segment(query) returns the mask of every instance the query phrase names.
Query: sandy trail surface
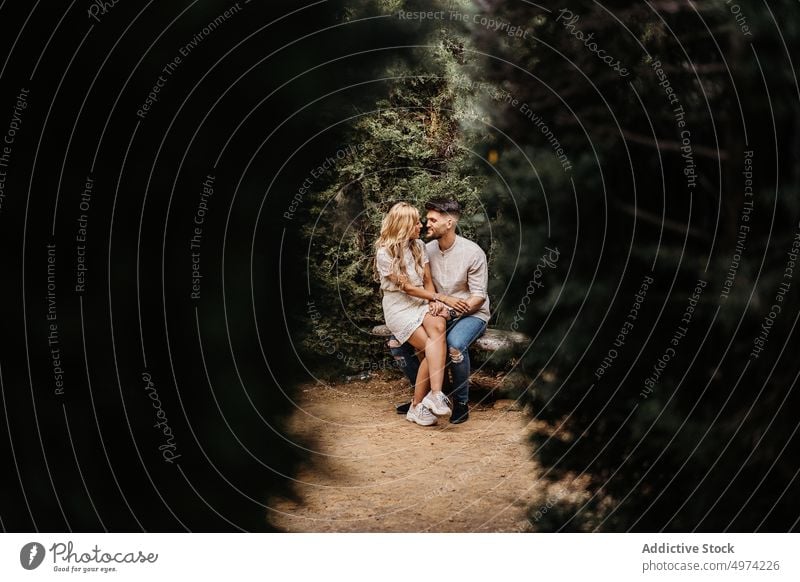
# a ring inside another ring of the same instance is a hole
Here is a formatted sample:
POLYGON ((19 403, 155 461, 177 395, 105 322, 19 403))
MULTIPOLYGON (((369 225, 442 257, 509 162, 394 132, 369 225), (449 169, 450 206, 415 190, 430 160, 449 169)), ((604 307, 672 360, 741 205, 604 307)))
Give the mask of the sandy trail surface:
POLYGON ((300 504, 282 499, 271 504, 270 520, 283 530, 293 532, 513 532, 537 530, 535 520, 528 520, 526 509, 547 506, 548 499, 572 497, 574 501, 585 495, 581 480, 552 485, 542 478, 542 469, 531 457, 532 450, 526 439, 532 430, 550 430, 543 423, 529 422, 530 418, 513 400, 471 403, 470 420, 456 426, 444 420, 431 427, 420 427, 394 412, 394 404, 410 399, 410 388, 403 378, 384 376, 363 381, 330 385, 309 385, 301 387, 299 409, 291 420, 291 428, 313 442, 312 463, 298 475, 296 488, 302 500, 300 504))

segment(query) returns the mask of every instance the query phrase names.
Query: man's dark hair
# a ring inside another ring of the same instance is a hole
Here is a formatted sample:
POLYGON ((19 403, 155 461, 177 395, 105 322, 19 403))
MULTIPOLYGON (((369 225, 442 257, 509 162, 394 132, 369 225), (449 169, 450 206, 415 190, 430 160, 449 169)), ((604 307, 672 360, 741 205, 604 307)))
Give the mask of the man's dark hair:
POLYGON ((431 210, 450 215, 458 219, 461 214, 461 206, 455 199, 446 199, 442 198, 440 199, 433 199, 428 201, 425 205, 425 210, 431 210))

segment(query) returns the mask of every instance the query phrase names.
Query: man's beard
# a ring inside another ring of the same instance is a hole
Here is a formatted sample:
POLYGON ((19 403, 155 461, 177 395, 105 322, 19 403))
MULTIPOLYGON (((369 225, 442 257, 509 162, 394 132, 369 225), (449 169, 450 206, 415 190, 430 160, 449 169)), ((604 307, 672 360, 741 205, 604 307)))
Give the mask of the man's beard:
POLYGON ((442 234, 436 233, 436 232, 429 229, 426 229, 424 236, 425 239, 430 241, 434 240, 438 240, 441 238, 442 234))

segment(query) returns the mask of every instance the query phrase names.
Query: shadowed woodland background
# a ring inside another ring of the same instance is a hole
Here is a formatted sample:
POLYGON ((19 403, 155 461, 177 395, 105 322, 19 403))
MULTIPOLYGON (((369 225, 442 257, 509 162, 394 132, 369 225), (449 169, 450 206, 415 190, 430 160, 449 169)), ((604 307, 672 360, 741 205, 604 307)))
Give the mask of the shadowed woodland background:
POLYGON ((784 276, 800 225, 797 55, 797 2, 740 0, 736 15, 723 3, 576 1, 557 7, 521 2, 332 1, 309 4, 251 1, 197 44, 170 77, 144 120, 135 115, 168 61, 232 3, 202 1, 117 5, 98 22, 64 2, 35 10, 18 3, 1 10, 3 58, 0 130, 5 130, 21 87, 31 91, 7 170, 0 223, 5 269, 3 311, 0 519, 6 531, 270 531, 270 498, 293 494, 291 480, 315 447, 285 429, 298 383, 389 365, 382 343, 367 332, 382 319, 370 262, 381 215, 396 201, 454 194, 467 208, 461 227, 489 253, 494 327, 524 331, 533 339, 519 363, 534 382, 519 392, 533 416, 562 427, 561 436, 529 443, 548 480, 589 473, 597 497, 581 507, 558 501, 536 525, 541 531, 786 531, 798 529, 798 443, 797 279, 784 276), (47 244, 55 244, 57 319, 65 393, 55 394, 48 315, 47 244), (73 291, 80 195, 89 174, 95 182, 89 213, 86 291, 73 291), (201 238, 201 298, 191 298, 193 222, 207 175, 215 179, 201 238), (153 380, 180 459, 165 462, 145 373, 153 380), (531 284, 546 247, 560 250, 558 264, 531 284), (603 61, 584 38, 592 32, 596 47, 626 65, 626 77, 603 61), (627 319, 645 278, 653 278, 635 320, 627 319), (399 11, 442 11, 442 18, 401 17, 399 11), (770 329, 758 358, 751 355, 765 324, 770 329), (752 196, 746 196, 746 160, 752 174, 752 196), (707 283, 695 303, 688 303, 699 281, 707 283))

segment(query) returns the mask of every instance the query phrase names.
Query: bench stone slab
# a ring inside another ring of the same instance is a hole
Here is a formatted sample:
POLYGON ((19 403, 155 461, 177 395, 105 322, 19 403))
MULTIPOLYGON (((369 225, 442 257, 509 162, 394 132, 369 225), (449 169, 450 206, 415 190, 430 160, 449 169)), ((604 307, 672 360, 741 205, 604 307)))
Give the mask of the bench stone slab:
MULTIPOLYGON (((471 347, 483 351, 492 352, 500 350, 523 351, 530 343, 530 338, 524 334, 517 332, 492 328, 487 328, 483 335, 474 342, 471 347)), ((372 330, 372 334, 381 337, 389 337, 393 334, 386 325, 377 325, 372 330)))

